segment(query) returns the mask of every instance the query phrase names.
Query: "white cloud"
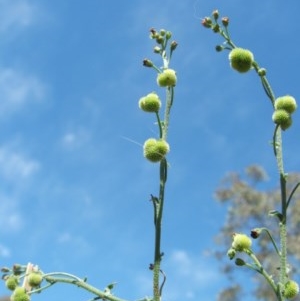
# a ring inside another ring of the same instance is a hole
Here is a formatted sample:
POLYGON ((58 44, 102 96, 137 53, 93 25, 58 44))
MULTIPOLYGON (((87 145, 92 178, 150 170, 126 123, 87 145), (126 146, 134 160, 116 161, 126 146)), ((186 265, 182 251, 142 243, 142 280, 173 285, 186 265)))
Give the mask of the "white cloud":
MULTIPOLYGON (((163 291, 164 298, 169 301, 190 300, 199 300, 199 296, 202 301, 209 301, 215 298, 219 291, 224 280, 222 274, 220 275, 218 268, 215 263, 206 256, 199 254, 196 255, 184 250, 175 250, 167 256, 163 257, 162 266, 161 266, 166 276, 166 282, 163 291)), ((152 278, 140 273, 136 278, 137 287, 139 288, 139 293, 142 297, 151 292, 152 286, 152 278)))
POLYGON ((62 145, 65 149, 72 150, 76 148, 80 147, 87 144, 90 139, 90 133, 85 129, 82 128, 78 129, 73 130, 75 131, 70 131, 65 134, 64 135, 62 138, 62 145))
POLYGON ((0 198, 0 217, 1 215, 0 224, 0 231, 3 233, 9 233, 17 231, 23 226, 23 222, 22 217, 17 208, 17 206, 14 200, 5 196, 1 195, 0 198))
POLYGON ((18 178, 24 179, 29 177, 39 170, 39 163, 34 160, 25 158, 21 153, 15 152, 11 150, 7 147, 0 147, 0 174, 7 180, 14 180, 14 181, 18 178))
POLYGON ((5 258, 10 257, 11 254, 9 249, 3 245, 0 245, 0 258, 3 257, 5 258))
POLYGON ((23 28, 28 26, 32 24, 37 14, 36 11, 36 7, 28 1, 24 0, 18 0, 20 1, 14 0, 15 1, 7 0, 0 0, 0 32, 6 32, 11 33, 11 31, 17 28, 23 28))
POLYGON ((171 255, 166 264, 167 278, 168 284, 166 287, 165 293, 169 300, 191 299, 189 300, 200 299, 197 297, 201 296, 201 300, 210 300, 214 297, 218 290, 218 285, 221 281, 218 270, 212 261, 200 254, 196 255, 190 254, 184 250, 174 250, 171 255), (213 293, 209 290, 213 288, 213 293))
POLYGON ((19 109, 30 102, 36 101, 40 101, 43 97, 45 93, 45 85, 37 78, 28 74, 24 74, 16 70, 9 68, 0 70, 0 93, 1 97, 0 108, 0 115, 4 116, 19 109))
POLYGON ((185 251, 181 250, 175 250, 171 255, 170 263, 173 265, 177 275, 181 277, 185 277, 189 278, 191 282, 196 283, 200 286, 204 286, 207 281, 216 277, 215 271, 207 266, 207 262, 203 257, 199 255, 198 257, 192 256, 185 251))
POLYGON ((69 232, 65 231, 65 232, 60 233, 56 240, 57 242, 58 243, 68 249, 72 249, 73 255, 80 256, 86 256, 86 255, 91 253, 92 252, 92 248, 91 246, 85 238, 79 235, 75 235, 69 232))

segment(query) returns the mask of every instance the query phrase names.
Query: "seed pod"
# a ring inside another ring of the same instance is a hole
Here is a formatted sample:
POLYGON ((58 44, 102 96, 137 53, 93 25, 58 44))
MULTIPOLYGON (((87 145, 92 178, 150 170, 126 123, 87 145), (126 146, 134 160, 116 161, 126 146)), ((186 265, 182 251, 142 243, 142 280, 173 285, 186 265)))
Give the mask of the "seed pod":
POLYGON ((176 72, 172 69, 165 69, 163 72, 158 74, 157 79, 157 84, 161 87, 166 87, 175 86, 177 81, 176 72))
POLYGON ((151 139, 146 140, 144 144, 144 156, 150 161, 154 163, 159 162, 162 160, 169 151, 169 145, 165 140, 161 139, 158 140, 153 138, 149 138, 151 139))
POLYGON ((229 56, 230 64, 232 68, 241 73, 244 73, 250 70, 252 66, 254 59, 254 57, 251 51, 241 48, 235 48, 230 52, 229 56))

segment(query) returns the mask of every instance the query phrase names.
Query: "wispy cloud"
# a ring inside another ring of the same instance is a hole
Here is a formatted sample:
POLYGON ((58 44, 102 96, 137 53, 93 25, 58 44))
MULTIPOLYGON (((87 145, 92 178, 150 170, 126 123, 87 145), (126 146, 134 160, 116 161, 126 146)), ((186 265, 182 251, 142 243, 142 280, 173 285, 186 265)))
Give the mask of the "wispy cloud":
POLYGON ((45 94, 45 86, 37 77, 27 74, 25 74, 14 69, 8 68, 0 70, 0 93, 1 97, 0 108, 0 116, 3 117, 21 108, 28 103, 42 100, 45 94))
POLYGON ((89 255, 92 251, 92 247, 91 246, 85 238, 79 235, 70 233, 70 232, 65 231, 58 235, 57 239, 57 243, 62 247, 73 250, 72 252, 76 257, 80 257, 89 255))
POLYGON ((10 33, 17 28, 17 29, 26 27, 32 24, 36 16, 36 8, 33 4, 28 1, 24 0, 15 1, 7 0, 0 0, 0 7, 1 5, 0 14, 0 31, 1 33, 5 32, 10 33))
POLYGON ((78 148, 88 143, 90 139, 90 134, 86 129, 82 128, 78 129, 74 129, 76 130, 66 132, 63 136, 61 140, 61 143, 64 149, 67 150, 73 150, 78 148))
POLYGON ((17 231, 21 228, 23 224, 23 220, 16 203, 14 199, 13 198, 2 195, 0 195, 0 217, 1 215, 0 224, 0 229, 1 233, 11 233, 17 231))
POLYGON ((27 158, 21 153, 12 150, 7 146, 2 146, 0 149, 0 166, 1 164, 0 174, 7 180, 14 180, 22 178, 23 180, 29 177, 39 170, 40 166, 38 162, 32 159, 27 158))
MULTIPOLYGON (((171 301, 180 300, 199 300, 199 295, 203 301, 215 299, 215 297, 218 292, 218 286, 223 281, 219 275, 218 270, 208 258, 200 254, 193 254, 192 252, 184 250, 173 250, 169 257, 163 263, 163 267, 165 271, 167 278, 166 284, 164 288, 164 294, 165 298, 171 301)), ((152 284, 152 278, 139 275, 136 279, 139 288, 142 295, 146 292, 151 292, 152 284)))
POLYGON ((1 257, 5 258, 10 257, 11 254, 9 249, 5 246, 0 244, 0 259, 1 257))

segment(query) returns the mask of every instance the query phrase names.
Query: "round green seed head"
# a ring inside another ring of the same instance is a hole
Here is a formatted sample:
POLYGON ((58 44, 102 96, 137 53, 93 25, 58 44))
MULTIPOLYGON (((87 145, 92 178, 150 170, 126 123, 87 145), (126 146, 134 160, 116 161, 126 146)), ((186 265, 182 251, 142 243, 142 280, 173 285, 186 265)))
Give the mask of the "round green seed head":
POLYGON ((139 101, 139 108, 146 112, 158 112, 161 106, 161 102, 159 96, 155 93, 153 92, 142 98, 139 101))
POLYGON ((33 272, 28 275, 28 283, 30 287, 39 287, 43 279, 42 274, 38 272, 33 272))
POLYGON ((169 151, 169 145, 166 141, 161 139, 159 140, 152 138, 149 139, 145 141, 143 149, 144 149, 144 157, 148 159, 150 161, 154 163, 159 162, 162 160, 169 151))
POLYGON ((275 110, 272 116, 272 119, 274 123, 280 125, 280 126, 282 130, 286 130, 288 128, 292 125, 292 120, 291 116, 287 111, 282 109, 277 109, 279 110, 275 110))
POLYGON ((283 294, 284 298, 288 299, 292 299, 296 297, 299 293, 299 285, 294 281, 291 280, 287 281, 284 287, 284 290, 283 294))
POLYGON ((251 51, 241 48, 234 48, 229 54, 229 58, 231 67, 237 71, 241 73, 244 73, 250 70, 252 66, 254 59, 254 57, 251 51))
POLYGON ((157 84, 161 87, 168 87, 175 86, 177 82, 177 78, 176 73, 173 69, 165 69, 163 72, 158 74, 157 79, 157 84))
POLYGON ((11 276, 7 278, 5 282, 6 287, 10 290, 12 291, 15 290, 19 283, 18 278, 15 276, 11 276))
POLYGON ((280 97, 275 100, 275 109, 278 110, 282 109, 286 111, 291 114, 297 109, 297 104, 295 99, 291 96, 287 96, 289 95, 281 97, 280 97))
POLYGON ((30 301, 30 297, 26 292, 25 288, 21 287, 17 287, 14 291, 12 295, 11 296, 10 300, 13 301, 30 301))
POLYGON ((242 252, 246 250, 250 250, 252 244, 252 240, 247 235, 243 234, 241 234, 235 233, 233 236, 232 248, 239 252, 242 252))

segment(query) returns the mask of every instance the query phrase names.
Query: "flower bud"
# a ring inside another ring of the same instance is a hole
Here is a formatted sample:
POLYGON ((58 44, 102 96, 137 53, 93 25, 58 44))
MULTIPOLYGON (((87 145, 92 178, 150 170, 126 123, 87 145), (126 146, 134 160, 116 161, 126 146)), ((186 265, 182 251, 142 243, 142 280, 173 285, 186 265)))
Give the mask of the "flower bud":
POLYGON ((146 112, 158 112, 161 106, 161 102, 160 99, 156 93, 152 92, 153 93, 150 93, 146 96, 141 98, 139 101, 139 108, 146 112))
POLYGON ((157 83, 160 87, 164 87, 175 86, 177 81, 176 72, 172 69, 165 69, 163 72, 158 74, 157 79, 157 83))
POLYGON ((19 281, 17 277, 15 276, 10 276, 6 279, 5 283, 6 287, 10 290, 12 291, 16 289, 15 288, 19 285, 19 281))
POLYGON ((154 28, 151 28, 150 31, 150 38, 155 39, 156 38, 158 34, 154 28))
POLYGON ((161 48, 159 46, 155 46, 153 50, 155 54, 156 53, 160 53, 161 52, 161 48))
POLYGON ((215 48, 217 52, 221 52, 224 48, 223 46, 219 45, 218 44, 215 48))
POLYGON ((19 264, 14 264, 13 267, 13 274, 16 275, 20 275, 23 271, 24 273, 24 267, 23 267, 19 264))
POLYGON ((2 273, 6 273, 10 272, 10 269, 7 267, 2 267, 1 270, 2 273))
POLYGON ((154 163, 159 162, 162 160, 169 151, 169 144, 164 140, 160 139, 158 140, 153 138, 149 138, 151 139, 146 140, 144 144, 144 156, 150 161, 154 163))
POLYGON ((215 24, 212 26, 212 30, 216 33, 220 32, 220 28, 219 24, 215 24))
POLYGON ((28 275, 28 282, 29 286, 35 288, 35 287, 39 287, 43 279, 42 274, 39 272, 33 272, 28 275))
POLYGON ((252 230, 251 231, 251 237, 255 239, 259 237, 262 231, 262 229, 260 228, 256 228, 252 230))
POLYGON ((166 34, 166 30, 165 29, 161 29, 159 33, 160 33, 161 36, 165 36, 166 34))
POLYGON ((172 37, 172 33, 169 31, 167 31, 166 34, 166 39, 168 40, 172 37))
POLYGON ((240 258, 238 258, 235 260, 235 264, 238 266, 244 266, 246 264, 244 260, 240 258))
POLYGON ((250 70, 252 66, 254 59, 254 57, 251 51, 241 48, 235 48, 231 50, 229 56, 230 64, 232 68, 241 73, 244 73, 250 70))
POLYGON ((212 26, 212 20, 208 17, 204 17, 206 18, 202 19, 201 23, 204 27, 209 28, 213 27, 212 26))
POLYGON ((286 95, 288 96, 279 97, 275 100, 275 104, 274 105, 276 110, 278 110, 282 109, 286 111, 290 114, 292 114, 297 108, 297 104, 295 98, 292 97, 292 96, 286 95))
POLYGON ((258 75, 261 76, 261 77, 266 75, 266 69, 264 68, 260 68, 258 71, 258 75))
POLYGON ((222 23, 224 27, 227 27, 229 24, 229 18, 227 17, 223 17, 222 19, 222 23))
POLYGON ((299 285, 294 281, 290 280, 285 283, 284 288, 283 294, 284 298, 288 299, 292 299, 296 297, 299 293, 299 285))
POLYGON ((241 234, 235 233, 233 236, 232 248, 239 252, 242 252, 246 250, 250 250, 251 248, 252 242, 250 238, 246 235, 245 234, 241 234))
POLYGON ((292 125, 292 119, 290 115, 287 111, 282 109, 277 109, 279 110, 275 110, 272 116, 272 119, 274 123, 280 125, 280 126, 282 130, 286 130, 288 128, 292 125))
POLYGON ((216 20, 218 19, 219 15, 219 14, 218 10, 214 10, 212 13, 213 18, 216 20))
POLYGON ((12 295, 11 296, 10 300, 13 301, 30 301, 30 297, 27 293, 25 289, 26 288, 21 287, 17 287, 14 291, 12 295))
POLYGON ((157 35, 156 40, 157 43, 159 44, 163 44, 164 40, 163 36, 159 35, 157 35))
POLYGON ((236 250, 232 248, 231 248, 227 251, 227 255, 231 261, 235 256, 236 254, 236 250))
POLYGON ((152 61, 148 59, 144 59, 143 62, 143 66, 148 67, 153 67, 153 65, 152 61))
POLYGON ((176 41, 172 41, 170 45, 171 52, 172 51, 173 51, 177 48, 178 44, 176 41))

